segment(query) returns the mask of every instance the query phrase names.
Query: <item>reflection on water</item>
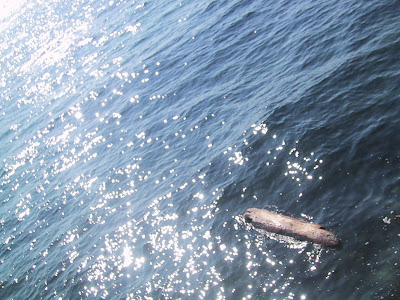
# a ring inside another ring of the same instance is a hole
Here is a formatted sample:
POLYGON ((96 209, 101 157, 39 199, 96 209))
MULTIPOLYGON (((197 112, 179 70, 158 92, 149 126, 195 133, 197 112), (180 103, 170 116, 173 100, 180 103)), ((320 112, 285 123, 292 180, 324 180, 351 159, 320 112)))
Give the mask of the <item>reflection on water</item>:
POLYGON ((41 298, 216 299, 311 299, 328 296, 368 298, 395 295, 399 275, 397 263, 398 244, 397 221, 400 210, 397 199, 399 181, 397 144, 398 114, 398 78, 396 26, 400 21, 398 8, 386 2, 357 6, 352 3, 275 3, 267 6, 261 1, 202 2, 74 1, 0 1, 0 244, 0 298, 31 299, 41 298), (327 225, 343 239, 345 249, 336 251, 276 234, 262 232, 245 223, 241 214, 249 207, 266 208, 327 225))

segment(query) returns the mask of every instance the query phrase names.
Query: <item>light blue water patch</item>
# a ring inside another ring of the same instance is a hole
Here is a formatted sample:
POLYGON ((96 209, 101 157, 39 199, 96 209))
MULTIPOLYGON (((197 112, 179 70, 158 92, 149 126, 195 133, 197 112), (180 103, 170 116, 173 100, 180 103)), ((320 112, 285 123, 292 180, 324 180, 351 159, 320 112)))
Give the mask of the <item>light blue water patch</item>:
POLYGON ((72 298, 109 299, 242 299, 393 298, 398 292, 399 272, 398 264, 400 208, 398 204, 400 155, 398 150, 400 77, 398 32, 400 11, 397 1, 341 2, 281 1, 267 4, 261 1, 81 1, 55 1, 0 3, 0 238, 0 299, 72 298), (242 214, 249 207, 264 208, 324 225, 341 237, 343 249, 330 250, 304 242, 262 234, 245 223, 242 214))

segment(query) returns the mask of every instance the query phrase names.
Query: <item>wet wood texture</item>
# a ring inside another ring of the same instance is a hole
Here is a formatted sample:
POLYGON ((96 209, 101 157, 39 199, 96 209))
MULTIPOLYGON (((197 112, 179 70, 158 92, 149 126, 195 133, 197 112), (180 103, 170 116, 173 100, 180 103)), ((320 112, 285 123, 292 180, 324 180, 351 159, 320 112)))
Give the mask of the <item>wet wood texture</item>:
POLYGON ((333 233, 325 229, 325 227, 321 225, 301 220, 280 214, 263 209, 253 208, 249 208, 243 215, 246 221, 247 222, 252 223, 255 228, 262 229, 267 231, 297 238, 301 240, 305 240, 325 246, 335 248, 340 247, 341 243, 338 237, 333 233))

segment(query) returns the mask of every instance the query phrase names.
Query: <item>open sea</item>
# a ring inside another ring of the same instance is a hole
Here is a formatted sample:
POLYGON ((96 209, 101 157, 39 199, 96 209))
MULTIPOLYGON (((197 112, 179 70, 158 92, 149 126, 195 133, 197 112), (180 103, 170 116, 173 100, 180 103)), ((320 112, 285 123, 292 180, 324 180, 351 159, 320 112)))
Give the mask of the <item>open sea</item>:
POLYGON ((0 299, 399 299, 400 285, 400 2, 395 0, 343 1, 180 0, 176 1, 80 0, 0 0, 0 299), (249 207, 263 208, 324 225, 340 237, 343 247, 336 250, 271 234, 263 234, 245 223, 242 214, 249 207))

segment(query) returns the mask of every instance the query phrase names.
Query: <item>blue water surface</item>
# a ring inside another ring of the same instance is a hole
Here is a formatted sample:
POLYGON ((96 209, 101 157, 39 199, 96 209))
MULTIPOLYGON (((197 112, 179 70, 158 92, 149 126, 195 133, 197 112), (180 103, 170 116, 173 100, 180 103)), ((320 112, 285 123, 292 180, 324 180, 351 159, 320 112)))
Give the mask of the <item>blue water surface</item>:
POLYGON ((400 191, 400 5, 398 1, 171 1, 64 1, 19 0, 0 3, 0 299, 393 299, 399 294, 400 191), (249 207, 263 208, 324 225, 341 237, 343 248, 334 250, 289 238, 259 232, 243 221, 242 213, 249 207))

